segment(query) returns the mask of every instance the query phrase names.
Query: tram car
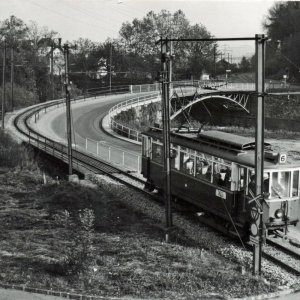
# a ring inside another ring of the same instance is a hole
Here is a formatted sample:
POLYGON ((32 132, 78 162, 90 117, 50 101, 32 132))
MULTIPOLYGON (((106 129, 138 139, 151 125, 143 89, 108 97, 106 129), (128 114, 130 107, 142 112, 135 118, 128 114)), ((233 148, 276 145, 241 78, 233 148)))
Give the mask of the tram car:
MULTIPOLYGON (((192 204, 207 216, 207 219, 214 220, 213 224, 220 230, 248 239, 250 235, 250 230, 253 223, 253 209, 256 201, 252 201, 255 194, 255 139, 218 131, 208 131, 203 133, 175 132, 170 133, 171 153, 171 183, 172 199, 179 199, 192 204)), ((288 226, 297 224, 299 217, 299 182, 300 162, 292 161, 286 154, 273 152, 270 144, 265 143, 264 180, 263 184, 264 196, 262 215, 266 235, 280 231, 286 232, 288 226)), ((158 128, 151 128, 146 132, 142 133, 142 174, 147 180, 146 188, 155 189, 162 191, 164 186, 163 156, 162 130, 158 128)))

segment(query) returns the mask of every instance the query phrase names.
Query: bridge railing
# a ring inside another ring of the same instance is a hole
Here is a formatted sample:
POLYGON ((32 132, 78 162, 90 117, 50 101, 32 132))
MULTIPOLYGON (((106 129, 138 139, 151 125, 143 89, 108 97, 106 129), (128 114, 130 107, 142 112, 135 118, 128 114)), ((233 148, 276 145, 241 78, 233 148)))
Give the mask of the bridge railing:
MULTIPOLYGON (((196 88, 206 86, 213 87, 217 87, 225 85, 225 81, 215 80, 187 80, 183 81, 173 81, 171 84, 171 89, 173 88, 186 87, 194 87, 196 88)), ((153 83, 155 84, 151 84, 133 85, 129 86, 129 91, 132 93, 150 92, 155 91, 159 92, 161 89, 161 84, 159 83, 153 83)))
POLYGON ((131 85, 129 86, 129 90, 131 93, 135 93, 150 92, 160 91, 160 83, 153 83, 155 84, 151 84, 135 85, 131 85))
POLYGON ((154 94, 137 97, 124 101, 118 104, 117 104, 110 109, 108 115, 109 121, 109 125, 112 130, 118 134, 122 136, 135 141, 139 143, 141 142, 141 135, 139 131, 128 127, 121 124, 115 121, 114 118, 117 115, 121 112, 137 106, 148 104, 154 102, 160 101, 161 100, 161 96, 157 93, 154 94))
POLYGON ((226 90, 233 90, 250 91, 255 91, 255 83, 241 83, 227 82, 229 83, 225 83, 221 88, 221 90, 225 89, 226 90))
POLYGON ((97 141, 86 137, 85 150, 91 153, 100 158, 111 163, 136 172, 141 172, 141 159, 140 155, 122 149, 108 144, 104 141, 97 141))

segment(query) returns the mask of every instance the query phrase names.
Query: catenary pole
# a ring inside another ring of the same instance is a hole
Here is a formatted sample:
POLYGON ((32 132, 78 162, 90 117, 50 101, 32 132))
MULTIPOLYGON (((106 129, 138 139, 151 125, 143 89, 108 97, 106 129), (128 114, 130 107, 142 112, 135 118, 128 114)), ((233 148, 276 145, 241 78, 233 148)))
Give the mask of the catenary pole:
POLYGON ((73 170, 72 163, 72 139, 71 118, 71 106, 70 91, 69 70, 69 50, 70 48, 68 44, 64 44, 63 49, 64 49, 65 67, 65 83, 66 103, 66 114, 67 132, 68 152, 68 175, 72 175, 73 170))
POLYGON ((165 203, 166 223, 166 234, 165 236, 166 242, 169 242, 170 236, 170 231, 172 227, 172 218, 171 195, 171 183, 170 144, 170 110, 169 106, 170 96, 170 85, 171 79, 172 67, 171 42, 167 40, 161 43, 161 49, 162 71, 162 91, 163 121, 162 119, 163 127, 163 139, 164 161, 164 199, 165 203))
POLYGON ((5 77, 6 73, 6 40, 4 39, 3 56, 3 67, 2 84, 2 103, 1 107, 2 111, 2 131, 4 128, 5 124, 4 120, 5 116, 5 87, 6 81, 5 77))
POLYGON ((52 42, 51 47, 51 52, 50 56, 51 62, 51 85, 52 97, 51 97, 53 101, 55 99, 54 90, 54 69, 53 71, 54 67, 54 52, 53 54, 55 47, 54 42, 52 42))
POLYGON ((14 53, 13 36, 12 30, 13 22, 13 16, 11 16, 10 19, 10 44, 11 50, 10 48, 11 54, 11 73, 10 77, 11 93, 11 109, 13 112, 14 108, 14 53))
MULTIPOLYGON (((264 81, 265 57, 265 43, 266 39, 264 35, 256 35, 255 45, 256 51, 256 89, 257 99, 256 106, 257 110, 256 115, 255 142, 256 145, 255 150, 255 181, 256 183, 255 196, 260 196, 260 206, 263 207, 263 184, 264 162, 264 101, 265 85, 264 81)), ((261 261, 262 257, 263 237, 263 223, 262 214, 260 212, 258 222, 258 242, 253 244, 253 274, 261 275, 261 261)))
POLYGON ((112 78, 112 45, 110 42, 110 53, 109 68, 109 89, 111 93, 112 78))

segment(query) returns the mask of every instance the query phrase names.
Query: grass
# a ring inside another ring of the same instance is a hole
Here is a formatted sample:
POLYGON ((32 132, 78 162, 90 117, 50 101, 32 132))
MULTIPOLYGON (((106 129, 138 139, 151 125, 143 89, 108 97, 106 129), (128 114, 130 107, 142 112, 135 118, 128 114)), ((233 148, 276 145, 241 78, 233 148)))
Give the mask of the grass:
POLYGON ((167 245, 163 240, 164 234, 163 225, 140 212, 126 206, 111 192, 62 181, 58 185, 48 177, 49 184, 44 185, 42 175, 31 153, 26 148, 15 144, 7 135, 2 135, 2 158, 9 158, 0 168, 1 195, 0 206, 0 280, 5 283, 25 285, 30 287, 114 297, 124 297, 184 299, 198 299, 201 295, 213 299, 222 299, 226 296, 246 296, 276 290, 276 285, 267 283, 248 274, 241 275, 240 266, 219 255, 200 248, 196 243, 185 236, 184 232, 179 232, 176 242, 167 245), (72 274, 65 271, 65 263, 68 251, 72 247, 75 227, 69 228, 57 221, 67 210, 74 221, 84 209, 92 210, 95 217, 93 231, 91 231, 92 259, 88 263, 86 269, 72 274), (11 157, 9 151, 14 151, 15 155, 11 157))
POLYGON ((148 217, 125 206, 112 195, 97 188, 93 189, 65 182, 58 185, 33 185, 30 190, 19 182, 20 174, 9 173, 0 175, 0 181, 4 176, 9 178, 10 186, 19 186, 13 190, 7 189, 0 201, 0 218, 1 222, 0 241, 0 280, 4 282, 57 290, 117 297, 122 296, 149 298, 165 297, 172 299, 183 297, 187 299, 196 299, 201 295, 214 293, 213 300, 224 295, 238 296, 269 291, 272 287, 260 280, 249 275, 240 276, 239 266, 219 256, 202 249, 182 235, 180 241, 175 244, 167 244, 163 242, 164 232, 155 222, 148 217), (63 272, 61 263, 66 254, 66 250, 70 242, 66 237, 69 233, 57 222, 55 216, 67 210, 75 216, 83 208, 92 208, 96 217, 93 238, 93 263, 85 274, 67 275, 63 272))
POLYGON ((25 168, 28 170, 36 170, 38 167, 33 155, 32 151, 27 147, 23 145, 16 143, 8 134, 1 130, 0 131, 0 167, 6 167, 13 168, 17 167, 23 169, 21 168, 25 168))

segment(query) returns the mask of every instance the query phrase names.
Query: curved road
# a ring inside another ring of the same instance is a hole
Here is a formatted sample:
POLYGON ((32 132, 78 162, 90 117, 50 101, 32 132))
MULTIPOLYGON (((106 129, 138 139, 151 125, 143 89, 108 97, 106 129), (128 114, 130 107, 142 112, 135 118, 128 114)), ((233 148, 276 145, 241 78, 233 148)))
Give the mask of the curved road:
MULTIPOLYGON (((107 144, 126 149, 132 152, 140 153, 142 146, 119 139, 109 134, 100 128, 100 123, 102 119, 113 105, 136 96, 132 94, 127 94, 125 95, 109 96, 101 99, 95 103, 93 100, 86 101, 84 106, 76 107, 72 108, 73 122, 73 129, 75 137, 73 142, 85 148, 85 137, 98 141, 106 141, 107 144)), ((51 126, 56 135, 62 138, 65 138, 65 127, 66 122, 65 113, 61 111, 51 122, 51 126)))

